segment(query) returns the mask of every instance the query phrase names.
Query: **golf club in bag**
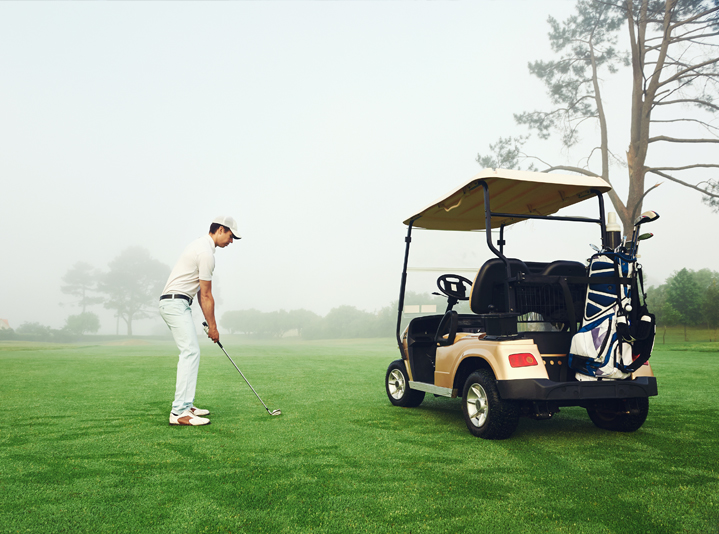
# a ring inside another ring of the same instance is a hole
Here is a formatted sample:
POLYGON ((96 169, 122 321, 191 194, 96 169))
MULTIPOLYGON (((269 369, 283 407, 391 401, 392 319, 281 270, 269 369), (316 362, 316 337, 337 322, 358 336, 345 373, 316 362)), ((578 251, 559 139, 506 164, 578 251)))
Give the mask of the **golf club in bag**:
MULTIPOLYGON (((277 409, 271 411, 262 400, 248 380, 246 378, 242 372, 232 359, 219 341, 217 341, 217 345, 219 346, 236 369, 240 374, 250 388, 260 401, 270 415, 273 416, 281 415, 281 410, 277 409)), ((207 323, 203 321, 202 326, 207 334, 209 330, 209 327, 207 323)))

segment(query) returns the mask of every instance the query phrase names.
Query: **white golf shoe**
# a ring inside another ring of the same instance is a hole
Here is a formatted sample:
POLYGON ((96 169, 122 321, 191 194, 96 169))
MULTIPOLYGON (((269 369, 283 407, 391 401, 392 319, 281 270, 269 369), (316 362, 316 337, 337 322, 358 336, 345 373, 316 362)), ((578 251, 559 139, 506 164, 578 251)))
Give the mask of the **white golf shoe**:
POLYGON ((178 415, 171 412, 169 420, 169 425, 192 426, 200 426, 212 424, 210 420, 206 418, 197 416, 189 409, 178 415))
POLYGON ((195 415, 193 416, 198 416, 202 417, 210 415, 210 411, 205 409, 201 409, 194 406, 190 408, 190 411, 195 415))

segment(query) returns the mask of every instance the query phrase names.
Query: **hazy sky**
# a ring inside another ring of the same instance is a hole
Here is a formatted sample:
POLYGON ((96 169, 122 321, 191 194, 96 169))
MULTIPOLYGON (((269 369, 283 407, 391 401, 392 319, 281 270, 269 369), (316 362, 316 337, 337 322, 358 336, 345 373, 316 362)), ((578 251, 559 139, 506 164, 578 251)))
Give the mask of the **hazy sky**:
MULTIPOLYGON (((205 233, 214 215, 227 214, 237 218, 243 239, 216 253, 215 290, 220 299, 217 312, 254 307, 264 311, 305 307, 321 314, 346 303, 371 312, 397 298, 407 216, 481 170, 474 158, 501 135, 520 134, 511 114, 548 105, 542 84, 528 74, 526 63, 549 55, 547 15, 563 20, 573 11, 574 1, 457 1, 453 2, 0 2, 0 223, 3 260, 0 264, 0 315, 15 327, 28 320, 62 328, 67 315, 79 312, 59 290, 62 275, 79 259, 102 269, 126 247, 140 245, 170 268, 188 242, 205 233)), ((644 209, 656 209, 663 217, 653 225, 654 239, 643 244, 643 261, 651 283, 658 284, 680 267, 719 269, 718 220, 693 192, 667 182, 647 198, 644 209)), ((565 230, 529 221, 508 231, 508 254, 534 260, 587 258, 598 239, 596 228, 565 230)), ((477 267, 490 256, 481 236, 423 232, 414 239, 411 265, 430 267, 477 267)), ((627 73, 606 80, 614 148, 621 154, 627 147, 627 73)), ((564 152, 556 143, 535 141, 528 147, 548 161, 577 164, 588 151, 564 152)), ((412 289, 432 292, 434 275, 414 277, 412 289)), ((97 306, 105 333, 116 330, 111 313, 97 306)), ((134 324, 136 333, 152 333, 161 319, 134 324)), ((702 148, 696 159, 716 161, 718 153, 702 148)), ((613 175, 620 192, 626 171, 616 167, 613 175)))

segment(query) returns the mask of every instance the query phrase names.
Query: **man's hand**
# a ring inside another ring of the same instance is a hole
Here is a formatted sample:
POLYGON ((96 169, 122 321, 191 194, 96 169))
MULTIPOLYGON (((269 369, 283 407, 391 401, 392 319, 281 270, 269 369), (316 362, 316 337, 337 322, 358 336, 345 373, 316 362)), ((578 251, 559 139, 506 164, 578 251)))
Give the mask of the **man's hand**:
POLYGON ((210 332, 210 328, 207 323, 206 321, 202 323, 204 331, 205 331, 208 337, 208 338, 212 339, 215 343, 219 343, 219 334, 217 329, 215 325, 214 330, 214 334, 210 332), (212 336, 214 335, 215 337, 212 336))
POLYGON ((216 344, 219 340, 219 333, 217 328, 216 325, 213 325, 208 328, 207 332, 208 338, 210 338, 216 344))

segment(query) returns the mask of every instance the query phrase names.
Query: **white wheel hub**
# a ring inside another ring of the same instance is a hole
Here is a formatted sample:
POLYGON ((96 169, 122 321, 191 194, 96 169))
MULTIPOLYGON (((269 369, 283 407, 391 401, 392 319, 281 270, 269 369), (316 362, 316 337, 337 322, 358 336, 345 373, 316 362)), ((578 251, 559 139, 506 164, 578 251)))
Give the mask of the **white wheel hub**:
POLYGON ((486 422, 488 416, 489 410, 487 395, 484 389, 480 384, 474 383, 469 388, 465 401, 468 415, 471 422, 477 427, 483 426, 486 422))
POLYGON ((403 373, 398 369, 394 369, 390 374, 388 378, 388 390, 393 399, 400 400, 404 395, 407 387, 405 379, 403 373))

